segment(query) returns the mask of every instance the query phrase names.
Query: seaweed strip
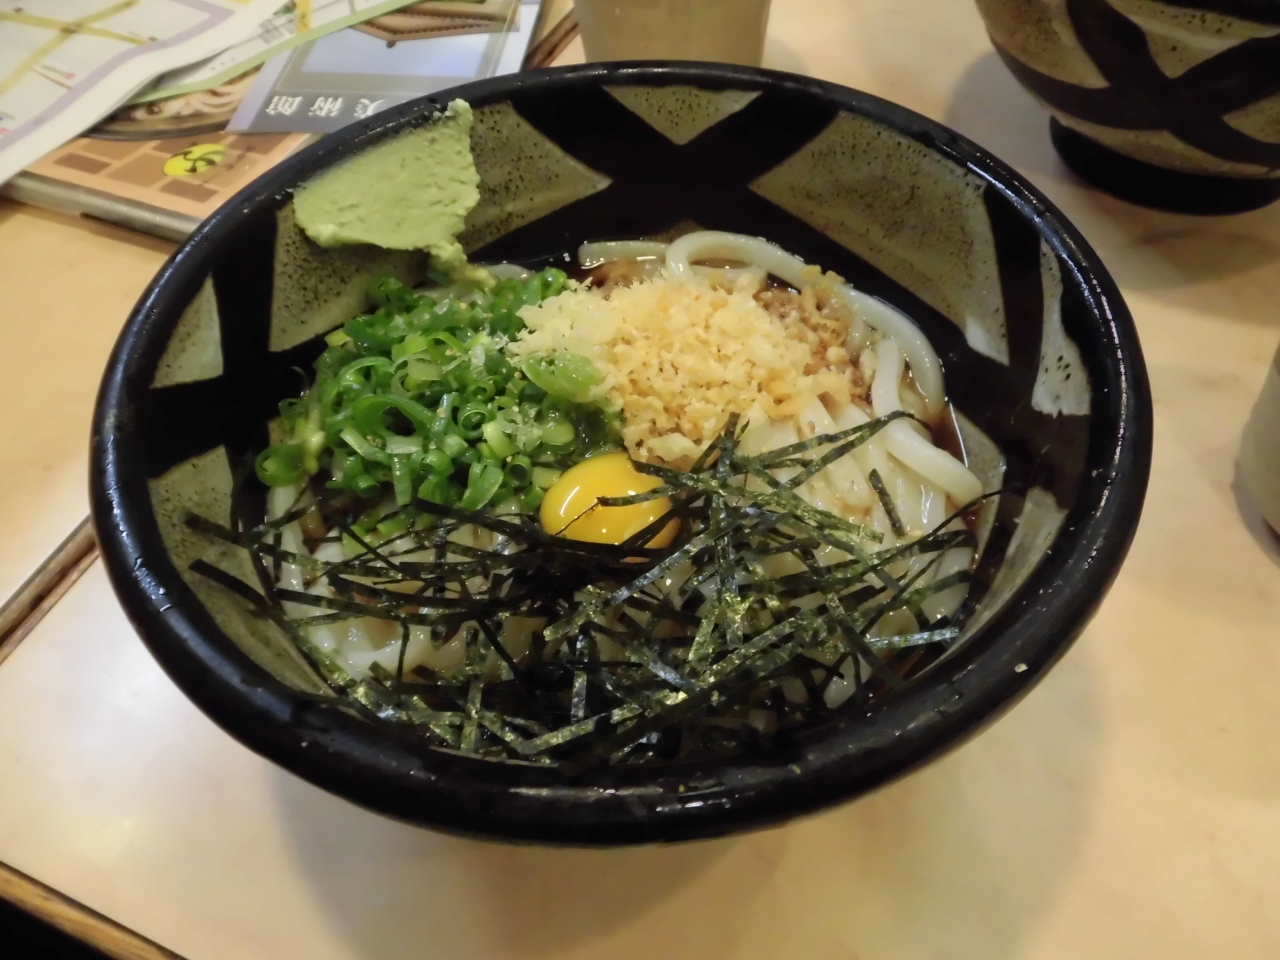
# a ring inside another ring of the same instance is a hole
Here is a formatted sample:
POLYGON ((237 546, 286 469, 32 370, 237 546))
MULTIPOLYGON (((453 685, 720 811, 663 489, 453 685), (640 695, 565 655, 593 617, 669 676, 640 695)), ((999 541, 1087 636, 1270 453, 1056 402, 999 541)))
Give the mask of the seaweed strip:
MULTIPOLYGON (((919 585, 949 549, 975 544, 969 530, 943 530, 973 503, 921 538, 878 551, 879 532, 813 507, 796 490, 905 412, 751 457, 738 452, 739 418, 733 417, 687 473, 637 463, 660 484, 647 493, 597 500, 588 510, 670 499, 672 507, 620 545, 594 544, 552 536, 526 520, 418 502, 412 508, 434 520, 375 543, 352 527, 359 501, 303 491, 285 516, 253 528, 230 529, 193 516, 192 527, 250 551, 263 593, 219 570, 213 577, 283 628, 334 695, 371 717, 420 729, 443 747, 477 755, 557 765, 569 773, 600 762, 629 763, 712 755, 727 749, 767 750, 786 731, 830 713, 824 694, 851 655, 857 702, 902 680, 881 658, 903 650, 951 644, 960 634, 953 623, 926 628, 920 604, 930 596, 968 580, 968 570, 919 585), (368 680, 356 680, 309 640, 306 627, 365 617, 397 623, 401 634, 394 672, 375 662, 368 680), (462 629, 466 665, 444 682, 406 663, 410 626, 431 627, 443 641, 462 629), (361 551, 332 563, 282 549, 278 530, 315 509, 337 541, 349 538, 361 551), (503 624, 508 616, 540 618, 545 624, 521 656, 506 647, 503 624), (333 596, 277 588, 279 564, 292 563, 332 588, 333 596), (908 609, 922 629, 904 636, 869 637, 878 620, 899 608, 908 609), (449 539, 469 525, 499 538, 491 549, 449 539), (672 521, 681 523, 675 543, 659 550, 646 545, 672 521), (771 577, 765 570, 776 557, 792 557, 803 569, 771 577), (930 560, 904 580, 889 570, 917 555, 930 560), (304 605, 316 614, 290 621, 280 604, 304 605), (687 562, 695 568, 670 589, 660 585, 687 562), (848 555, 832 564, 818 561, 828 546, 848 555), (601 659, 601 645, 623 652, 628 660, 601 659), (866 670, 878 682, 870 688, 862 680, 866 670), (770 471, 795 471, 782 481, 770 471)), ((902 524, 878 473, 871 480, 898 535, 902 524)))
POLYGON ((882 478, 876 469, 872 469, 868 475, 868 479, 884 510, 895 535, 900 538, 906 536, 906 531, 888 490, 882 478))

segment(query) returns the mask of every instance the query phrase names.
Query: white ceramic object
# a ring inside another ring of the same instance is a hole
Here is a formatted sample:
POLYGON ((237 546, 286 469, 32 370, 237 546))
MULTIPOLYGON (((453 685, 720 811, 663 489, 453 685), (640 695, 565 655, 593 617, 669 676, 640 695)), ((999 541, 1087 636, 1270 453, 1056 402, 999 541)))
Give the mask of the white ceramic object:
POLYGON ((575 0, 587 61, 639 60, 644 59, 711 61, 754 66, 761 65, 770 4, 770 0, 575 0))
POLYGON ((1264 518, 1273 529, 1280 533, 1280 349, 1269 369, 1262 391, 1243 432, 1239 460, 1240 476, 1249 493, 1260 509, 1264 518))

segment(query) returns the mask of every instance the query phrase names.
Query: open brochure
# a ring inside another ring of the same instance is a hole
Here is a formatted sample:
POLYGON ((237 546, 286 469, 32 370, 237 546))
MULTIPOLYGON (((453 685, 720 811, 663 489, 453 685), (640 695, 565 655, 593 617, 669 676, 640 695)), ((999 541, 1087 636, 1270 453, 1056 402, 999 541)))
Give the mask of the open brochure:
MULTIPOLYGON (((491 15, 492 30, 438 35, 422 15, 411 21, 413 8, 320 38, 267 62, 233 119, 229 129, 259 132, 330 132, 406 101, 478 79, 519 71, 537 24, 540 0, 488 0, 470 10, 484 9, 491 15)), ((465 8, 456 2, 449 7, 465 8)))
MULTIPOLYGON (((208 89, 225 84, 274 56, 301 44, 363 21, 392 14, 399 8, 414 5, 412 0, 287 0, 268 18, 264 19, 252 35, 205 61, 173 71, 160 77, 134 98, 136 104, 208 89)), ((486 0, 455 0, 450 6, 483 4, 486 0)))
MULTIPOLYGON (((314 133, 231 133, 227 123, 256 78, 256 69, 248 76, 217 88, 120 109, 89 136, 77 138, 42 157, 4 185, 0 193, 17 200, 67 213, 89 216, 173 240, 183 239, 206 217, 259 176, 317 137, 314 133)), ((547 66, 577 34, 571 0, 546 0, 536 16, 524 16, 532 34, 523 68, 547 66)), ((404 20, 372 25, 373 29, 404 28, 404 20)), ((456 77, 449 85, 465 81, 456 77)))
POLYGON ((0 183, 8 179, 35 160, 90 127, 159 74, 204 59, 239 41, 278 6, 281 0, 198 0, 0 0, 0 26, 4 39, 0 49, 0 183))

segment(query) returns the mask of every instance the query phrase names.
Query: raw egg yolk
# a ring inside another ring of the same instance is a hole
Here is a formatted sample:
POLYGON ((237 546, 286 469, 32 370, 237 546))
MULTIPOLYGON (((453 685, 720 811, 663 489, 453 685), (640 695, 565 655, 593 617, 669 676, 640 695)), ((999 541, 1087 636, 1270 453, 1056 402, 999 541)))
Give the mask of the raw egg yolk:
MULTIPOLYGON (((670 499, 664 497, 627 506, 596 506, 598 498, 624 497, 650 491, 662 485, 659 479, 638 472, 627 454, 618 452, 596 455, 570 468, 547 491, 541 505, 540 518, 545 532, 582 541, 605 544, 621 544, 657 520, 671 509, 670 499)), ((658 548, 670 545, 678 531, 679 522, 674 519, 648 542, 647 547, 658 548)))

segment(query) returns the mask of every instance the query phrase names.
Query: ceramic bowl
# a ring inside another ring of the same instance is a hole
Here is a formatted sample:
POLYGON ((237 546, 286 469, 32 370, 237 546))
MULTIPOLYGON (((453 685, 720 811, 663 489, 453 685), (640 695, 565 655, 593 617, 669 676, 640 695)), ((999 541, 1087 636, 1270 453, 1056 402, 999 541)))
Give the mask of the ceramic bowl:
POLYGON ((1084 178, 1117 195, 1146 205, 1193 213, 1231 213, 1264 205, 1280 197, 1280 3, 1264 0, 976 0, 996 50, 1016 78, 1050 110, 1052 138, 1064 161, 1084 178))
POLYGON ((1114 284, 1076 230, 1024 180, 984 151, 936 123, 880 99, 805 78, 738 67, 660 63, 589 65, 484 81, 397 108, 338 133, 282 164, 213 215, 174 255, 139 302, 110 360, 97 407, 92 448, 92 507, 104 558, 124 607, 156 658, 197 705, 249 747, 326 790, 403 820, 475 835, 551 843, 624 844, 706 837, 771 823, 855 796, 931 760, 1002 713, 1049 669, 1087 622, 1119 568, 1138 520, 1148 474, 1151 436, 1149 394, 1135 329, 1114 284), (649 236, 697 226, 763 235, 915 317, 942 356, 970 462, 989 488, 1008 487, 982 529, 983 548, 965 640, 894 694, 798 736, 782 753, 658 767, 606 767, 567 777, 554 769, 464 757, 326 703, 317 679, 273 626, 253 618, 239 599, 189 569, 198 557, 256 583, 243 552, 205 539, 184 522, 191 513, 228 523, 236 472, 264 443, 279 400, 300 390, 299 374, 322 349, 322 335, 363 309, 366 281, 382 271, 406 275, 414 257, 368 248, 319 249, 294 224, 290 190, 327 167, 401 130, 426 122, 455 94, 475 106, 474 151, 483 191, 462 239, 476 262, 540 258, 594 239, 649 236))

